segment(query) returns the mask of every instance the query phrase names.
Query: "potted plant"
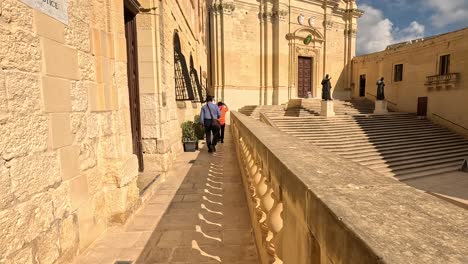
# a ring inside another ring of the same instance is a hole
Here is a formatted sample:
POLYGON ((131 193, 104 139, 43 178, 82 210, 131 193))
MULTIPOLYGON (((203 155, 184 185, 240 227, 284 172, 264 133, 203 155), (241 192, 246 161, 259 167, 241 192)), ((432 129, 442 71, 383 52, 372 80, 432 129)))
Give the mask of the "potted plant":
POLYGON ((184 151, 187 152, 194 152, 196 149, 197 142, 197 138, 195 134, 194 126, 194 122, 190 121, 185 121, 185 122, 181 124, 182 134, 182 139, 184 147, 184 151))
POLYGON ((205 133, 204 128, 203 128, 201 123, 200 122, 200 116, 198 115, 197 114, 194 118, 194 130, 198 141, 197 145, 197 149, 203 148, 202 147, 203 141, 205 137, 205 133))

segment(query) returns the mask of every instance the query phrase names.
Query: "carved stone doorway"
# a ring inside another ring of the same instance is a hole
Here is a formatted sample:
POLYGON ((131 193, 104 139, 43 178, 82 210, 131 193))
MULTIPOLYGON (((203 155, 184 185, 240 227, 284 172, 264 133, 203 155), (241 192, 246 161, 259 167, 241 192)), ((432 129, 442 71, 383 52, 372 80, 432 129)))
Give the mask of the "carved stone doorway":
POLYGON ((298 95, 299 98, 307 98, 312 92, 312 67, 313 59, 310 57, 298 57, 298 95))

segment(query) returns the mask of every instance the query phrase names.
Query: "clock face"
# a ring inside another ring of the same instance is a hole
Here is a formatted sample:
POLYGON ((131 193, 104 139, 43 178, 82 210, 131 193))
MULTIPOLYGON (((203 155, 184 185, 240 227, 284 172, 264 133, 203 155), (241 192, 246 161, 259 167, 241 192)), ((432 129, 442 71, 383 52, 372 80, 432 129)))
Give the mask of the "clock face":
POLYGON ((300 14, 297 19, 298 19, 298 23, 302 25, 304 24, 304 15, 300 14))

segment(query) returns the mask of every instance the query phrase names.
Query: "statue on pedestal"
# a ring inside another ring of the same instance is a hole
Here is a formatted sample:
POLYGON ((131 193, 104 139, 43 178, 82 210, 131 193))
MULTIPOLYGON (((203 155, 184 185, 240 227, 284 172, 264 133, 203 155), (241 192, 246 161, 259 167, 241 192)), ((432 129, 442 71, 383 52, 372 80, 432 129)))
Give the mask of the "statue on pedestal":
POLYGON ((330 84, 331 77, 329 77, 329 74, 326 74, 326 75, 321 83, 322 85, 322 99, 325 100, 332 100, 331 95, 331 82, 330 84))
POLYGON ((377 100, 385 100, 384 89, 385 86, 384 79, 382 76, 381 78, 377 83, 377 100))

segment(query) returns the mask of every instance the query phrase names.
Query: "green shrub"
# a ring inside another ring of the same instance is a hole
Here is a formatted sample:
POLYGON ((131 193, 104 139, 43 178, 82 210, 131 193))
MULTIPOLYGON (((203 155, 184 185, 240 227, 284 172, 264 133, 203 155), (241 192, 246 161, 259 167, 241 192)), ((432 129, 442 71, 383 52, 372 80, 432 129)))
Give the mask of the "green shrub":
POLYGON ((181 124, 182 134, 182 138, 183 142, 194 141, 198 140, 197 139, 197 137, 195 133, 194 124, 195 126, 194 122, 190 121, 186 121, 181 124))
POLYGON ((200 120, 200 116, 198 115, 197 114, 194 118, 194 122, 193 122, 195 134, 198 140, 203 140, 205 136, 204 130, 201 125, 200 120))

